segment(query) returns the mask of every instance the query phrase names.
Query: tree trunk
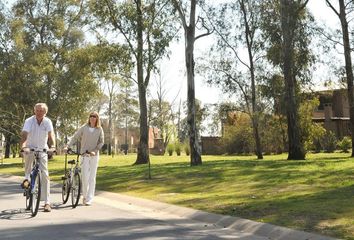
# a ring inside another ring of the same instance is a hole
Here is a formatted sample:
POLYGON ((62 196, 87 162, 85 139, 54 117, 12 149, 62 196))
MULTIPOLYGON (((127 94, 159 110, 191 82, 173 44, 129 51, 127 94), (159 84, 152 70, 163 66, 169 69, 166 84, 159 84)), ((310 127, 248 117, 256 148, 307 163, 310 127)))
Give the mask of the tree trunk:
POLYGON ((5 151, 4 158, 10 158, 11 142, 11 135, 7 134, 5 136, 5 151))
POLYGON ((114 94, 110 93, 109 105, 108 109, 109 113, 109 134, 108 151, 108 155, 112 155, 112 100, 113 96, 112 95, 114 94))
POLYGON ((247 46, 249 61, 249 69, 251 77, 251 85, 252 97, 251 101, 252 107, 250 114, 252 122, 253 133, 256 145, 256 154, 258 159, 263 159, 262 149, 259 132, 259 117, 260 113, 257 104, 256 91, 255 74, 254 59, 252 49, 253 51, 253 36, 254 36, 251 32, 249 24, 249 20, 247 18, 247 14, 245 5, 244 0, 240 2, 243 15, 244 22, 245 28, 245 34, 247 46))
MULTIPOLYGON (((256 147, 256 151, 257 159, 263 159, 262 147, 260 138, 259 131, 258 117, 256 117, 257 119, 254 119, 252 120, 253 124, 253 132, 255 139, 256 147)), ((255 118, 255 117, 254 115, 253 118, 255 118)))
POLYGON ((149 131, 148 133, 147 110, 146 91, 146 87, 144 82, 143 69, 143 25, 141 5, 141 0, 136 0, 137 7, 137 11, 138 15, 137 20, 137 71, 138 87, 139 95, 140 117, 140 138, 138 148, 137 161, 133 164, 146 164, 150 162, 149 156, 148 141, 149 131))
POLYGON ((201 149, 200 145, 198 141, 198 134, 196 126, 195 115, 195 93, 194 70, 194 57, 193 53, 194 51, 195 31, 194 27, 190 26, 185 33, 186 35, 185 59, 187 71, 187 80, 188 88, 187 92, 188 110, 187 122, 188 124, 189 136, 191 153, 190 158, 191 162, 191 166, 200 165, 202 164, 201 153, 201 149))
POLYGON ((144 84, 139 84, 138 88, 139 90, 139 94, 140 114, 140 139, 138 147, 138 152, 137 159, 135 163, 136 164, 147 164, 149 161, 148 137, 149 135, 147 120, 147 114, 146 93, 146 89, 144 84))
POLYGON ((288 134, 288 141, 289 147, 288 160, 301 160, 305 159, 305 153, 303 145, 300 134, 299 126, 298 111, 297 99, 296 94, 296 82, 294 72, 293 70, 294 66, 293 56, 294 54, 294 33, 296 26, 296 15, 291 13, 296 11, 293 1, 285 0, 281 0, 281 26, 283 38, 282 48, 283 66, 283 71, 285 82, 285 89, 287 108, 288 134))
MULTIPOLYGON (((350 128, 352 140, 352 149, 354 149, 354 108, 353 87, 353 83, 354 79, 353 75, 352 66, 351 53, 349 36, 348 27, 348 23, 346 18, 345 5, 344 0, 339 0, 340 12, 340 20, 342 29, 342 33, 344 49, 345 61, 345 65, 347 80, 348 100, 349 104, 350 122, 350 128)), ((354 151, 352 151, 352 155, 350 156, 354 157, 354 151)))

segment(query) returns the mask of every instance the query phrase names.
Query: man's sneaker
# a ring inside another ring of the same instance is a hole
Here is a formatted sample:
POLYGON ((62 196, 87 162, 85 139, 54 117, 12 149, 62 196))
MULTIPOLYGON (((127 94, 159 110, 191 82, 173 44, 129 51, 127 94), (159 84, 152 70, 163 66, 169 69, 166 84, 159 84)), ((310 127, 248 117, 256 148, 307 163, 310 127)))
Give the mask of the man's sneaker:
POLYGON ((25 179, 21 184, 21 188, 23 189, 27 189, 30 185, 29 181, 27 180, 29 179, 25 179))
POLYGON ((44 207, 44 212, 51 212, 51 206, 49 204, 45 204, 44 207))

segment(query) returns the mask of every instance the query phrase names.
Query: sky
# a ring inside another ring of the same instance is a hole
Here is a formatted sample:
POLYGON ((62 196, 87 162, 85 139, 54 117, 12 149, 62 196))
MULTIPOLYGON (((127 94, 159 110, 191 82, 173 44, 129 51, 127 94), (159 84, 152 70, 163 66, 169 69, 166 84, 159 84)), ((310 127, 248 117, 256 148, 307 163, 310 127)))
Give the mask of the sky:
MULTIPOLYGON (((184 40, 182 37, 179 43, 174 43, 171 48, 172 52, 171 58, 166 60, 161 66, 162 73, 162 77, 166 82, 166 88, 168 96, 167 98, 170 99, 180 98, 182 102, 186 100, 187 96, 187 80, 185 74, 184 51, 184 40)), ((197 99, 201 100, 203 104, 207 103, 211 104, 220 102, 224 100, 228 100, 230 96, 223 95, 221 91, 216 87, 208 86, 201 77, 196 74, 195 77, 195 94, 197 99)), ((339 24, 338 18, 330 8, 326 6, 325 0, 309 0, 308 7, 317 20, 324 23, 333 28, 339 24)), ((197 40, 195 44, 195 60, 199 57, 208 46, 211 40, 211 37, 206 37, 197 40)), ((322 86, 325 79, 328 75, 323 73, 326 71, 320 68, 315 72, 313 74, 313 80, 318 82, 322 86)), ((153 97, 155 93, 151 93, 153 97)), ((153 86, 153 80, 151 84, 153 86)))

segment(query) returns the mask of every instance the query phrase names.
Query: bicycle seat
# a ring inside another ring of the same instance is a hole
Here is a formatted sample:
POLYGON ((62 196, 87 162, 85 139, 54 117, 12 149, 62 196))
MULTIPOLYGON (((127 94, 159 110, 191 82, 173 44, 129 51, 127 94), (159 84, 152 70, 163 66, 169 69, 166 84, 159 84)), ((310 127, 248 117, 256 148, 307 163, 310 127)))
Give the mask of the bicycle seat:
POLYGON ((74 160, 70 160, 69 159, 68 164, 75 164, 76 161, 74 160))

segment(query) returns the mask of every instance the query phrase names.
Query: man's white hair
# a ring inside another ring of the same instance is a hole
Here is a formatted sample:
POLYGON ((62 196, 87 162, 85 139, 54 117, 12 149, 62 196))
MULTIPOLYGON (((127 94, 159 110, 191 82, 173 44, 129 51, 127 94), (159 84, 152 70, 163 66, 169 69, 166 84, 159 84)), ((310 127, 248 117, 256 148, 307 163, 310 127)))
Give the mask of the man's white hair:
POLYGON ((45 113, 49 112, 48 111, 48 107, 46 103, 36 103, 34 107, 34 112, 36 108, 36 107, 40 107, 44 109, 45 109, 45 113))

